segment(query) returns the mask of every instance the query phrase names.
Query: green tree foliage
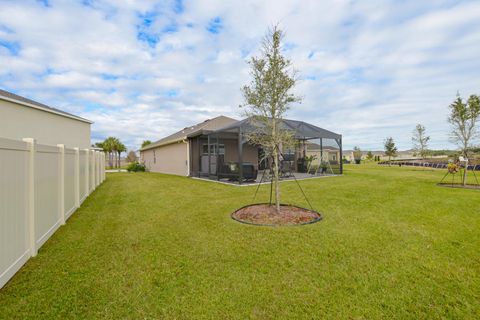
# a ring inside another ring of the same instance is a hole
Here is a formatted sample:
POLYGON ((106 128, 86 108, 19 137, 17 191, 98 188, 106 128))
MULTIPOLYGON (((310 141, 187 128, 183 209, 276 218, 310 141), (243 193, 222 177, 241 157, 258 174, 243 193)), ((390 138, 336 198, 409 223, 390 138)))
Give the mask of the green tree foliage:
POLYGON ((124 144, 120 142, 119 138, 113 137, 108 137, 102 144, 103 149, 106 154, 108 155, 109 163, 109 167, 112 168, 115 166, 120 168, 120 161, 121 153, 126 151, 126 148, 124 144))
POLYGON ((144 140, 141 145, 141 148, 147 147, 146 146, 151 144, 152 142, 149 140, 144 140))
POLYGON ((475 95, 471 95, 465 104, 464 100, 458 95, 456 99, 449 107, 450 113, 448 120, 452 127, 451 140, 458 145, 464 157, 468 157, 469 149, 473 147, 472 143, 478 135, 477 123, 480 117, 480 101, 479 97, 475 95))
POLYGON ((300 102, 301 98, 294 95, 292 91, 296 82, 295 72, 292 67, 291 61, 283 56, 281 44, 284 34, 276 25, 268 32, 263 41, 261 55, 257 57, 252 57, 249 63, 251 67, 251 75, 253 79, 250 84, 242 88, 244 99, 243 107, 246 115, 257 129, 247 136, 250 143, 262 146, 267 157, 273 158, 273 179, 276 209, 280 213, 280 200, 279 167, 281 148, 285 148, 294 144, 294 137, 292 132, 281 128, 281 122, 285 113, 292 103, 300 102))
POLYGON ((120 168, 121 164, 121 153, 126 152, 127 150, 125 145, 119 141, 116 147, 116 151, 118 156, 117 157, 117 168, 120 168))
POLYGON ((413 148, 416 154, 420 156, 422 159, 426 158, 429 153, 428 147, 428 143, 430 139, 430 137, 426 135, 426 131, 425 126, 421 125, 422 124, 417 124, 413 132, 412 140, 413 144, 413 148))
MULTIPOLYGON (((461 97, 458 94, 456 100, 449 106, 450 114, 448 120, 452 127, 451 136, 451 141, 455 143, 460 149, 461 155, 467 159, 469 155, 469 151, 473 148, 472 144, 477 137, 478 139, 478 134, 477 123, 480 117, 480 98, 476 95, 471 95, 465 103, 461 97)), ((466 182, 466 170, 464 170, 463 183, 465 186, 466 182)))
POLYGON ((396 156, 398 151, 396 146, 392 137, 388 137, 384 142, 384 147, 385 155, 388 156, 389 160, 389 164, 391 162, 391 158, 396 156))

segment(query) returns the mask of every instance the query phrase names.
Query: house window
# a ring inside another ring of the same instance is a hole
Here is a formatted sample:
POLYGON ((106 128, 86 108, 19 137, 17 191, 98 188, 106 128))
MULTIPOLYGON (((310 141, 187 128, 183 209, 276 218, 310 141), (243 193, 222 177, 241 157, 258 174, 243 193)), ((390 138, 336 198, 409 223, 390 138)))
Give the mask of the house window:
MULTIPOLYGON (((219 144, 217 150, 217 145, 213 144, 211 144, 210 147, 210 151, 211 155, 216 155, 218 149, 218 154, 220 155, 224 155, 225 153, 225 148, 224 144, 219 144)), ((202 154, 204 155, 208 155, 208 144, 203 144, 202 147, 202 154)))

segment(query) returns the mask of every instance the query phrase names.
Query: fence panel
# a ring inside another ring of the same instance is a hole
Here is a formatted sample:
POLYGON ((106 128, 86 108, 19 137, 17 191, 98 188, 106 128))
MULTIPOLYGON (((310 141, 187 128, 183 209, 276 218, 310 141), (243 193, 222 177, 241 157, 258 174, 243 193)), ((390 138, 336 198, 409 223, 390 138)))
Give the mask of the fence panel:
POLYGON ((36 144, 35 167, 35 229, 37 248, 40 248, 43 244, 60 225, 60 216, 59 207, 60 200, 59 183, 59 152, 58 147, 36 144))
POLYGON ((54 146, 36 144, 34 139, 25 139, 21 141, 0 138, 0 289, 12 277, 31 256, 35 256, 38 250, 48 239, 65 221, 96 186, 104 181, 104 166, 101 166, 102 154, 92 150, 82 150, 66 148, 62 145, 54 146))
POLYGON ((28 241, 28 204, 27 199, 28 169, 27 165, 28 157, 28 148, 25 142, 0 138, 0 248, 0 288, 9 280, 28 259, 30 255, 28 241))
POLYGON ((76 190, 75 183, 75 172, 76 174, 75 165, 75 150, 65 148, 65 155, 64 166, 65 170, 64 177, 64 189, 65 187, 64 195, 64 199, 65 217, 66 219, 76 210, 75 203, 75 194, 76 190))

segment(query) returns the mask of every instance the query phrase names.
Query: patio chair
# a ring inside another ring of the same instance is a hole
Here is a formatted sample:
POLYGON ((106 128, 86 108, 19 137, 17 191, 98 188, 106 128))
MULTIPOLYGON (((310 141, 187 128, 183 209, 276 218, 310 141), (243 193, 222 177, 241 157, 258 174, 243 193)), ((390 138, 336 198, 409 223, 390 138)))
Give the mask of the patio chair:
MULTIPOLYGON (((234 181, 239 179, 239 166, 237 162, 229 162, 223 165, 222 173, 220 177, 223 178, 229 178, 229 180, 234 181)), ((242 166, 243 170, 242 174, 244 180, 249 181, 253 181, 257 179, 258 171, 252 163, 244 162, 242 166)))
POLYGON ((287 178, 292 176, 292 166, 290 161, 281 161, 280 166, 280 177, 283 178, 287 178))

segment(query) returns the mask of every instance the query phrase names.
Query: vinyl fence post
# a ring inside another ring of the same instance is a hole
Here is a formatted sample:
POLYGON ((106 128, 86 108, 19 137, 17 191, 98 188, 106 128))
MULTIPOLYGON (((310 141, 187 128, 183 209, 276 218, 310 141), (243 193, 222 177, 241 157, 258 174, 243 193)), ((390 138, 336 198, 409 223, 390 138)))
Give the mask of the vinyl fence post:
POLYGON ((74 198, 75 203, 75 207, 78 208, 80 207, 80 159, 79 148, 77 147, 73 149, 75 150, 75 151, 74 172, 74 188, 75 200, 74 198))
POLYGON ((35 229, 35 163, 36 143, 35 139, 31 138, 24 138, 23 141, 27 143, 29 151, 28 155, 27 168, 28 175, 27 177, 28 181, 27 188, 27 204, 28 216, 27 221, 28 225, 26 229, 28 233, 28 243, 31 256, 34 257, 37 255, 37 251, 35 229))
POLYGON ((65 225, 65 204, 64 200, 65 186, 65 146, 62 144, 57 144, 58 149, 59 148, 58 175, 58 193, 59 201, 58 206, 59 214, 61 225, 65 225))

